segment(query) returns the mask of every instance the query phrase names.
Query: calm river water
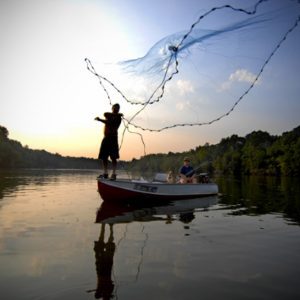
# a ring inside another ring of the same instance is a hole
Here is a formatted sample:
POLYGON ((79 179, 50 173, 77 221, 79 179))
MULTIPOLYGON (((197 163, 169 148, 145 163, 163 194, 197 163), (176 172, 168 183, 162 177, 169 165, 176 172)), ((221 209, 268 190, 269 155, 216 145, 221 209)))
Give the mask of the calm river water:
POLYGON ((239 179, 221 177, 214 180, 219 184, 220 196, 184 201, 178 201, 162 206, 131 207, 103 203, 97 191, 96 182, 97 171, 33 170, 0 174, 0 299, 10 300, 59 299, 156 299, 273 299, 300 299, 300 190, 299 179, 257 178, 252 177, 239 179))

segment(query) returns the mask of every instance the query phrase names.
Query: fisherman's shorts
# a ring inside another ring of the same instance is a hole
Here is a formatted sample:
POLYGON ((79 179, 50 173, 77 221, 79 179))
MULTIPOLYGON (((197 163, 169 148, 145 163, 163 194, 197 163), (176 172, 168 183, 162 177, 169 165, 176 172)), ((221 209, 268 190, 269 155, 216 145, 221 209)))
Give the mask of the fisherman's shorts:
POLYGON ((103 160, 107 160, 109 156, 112 159, 117 159, 119 158, 119 154, 118 137, 114 137, 116 136, 112 137, 104 137, 101 144, 99 153, 98 158, 99 159, 103 160))

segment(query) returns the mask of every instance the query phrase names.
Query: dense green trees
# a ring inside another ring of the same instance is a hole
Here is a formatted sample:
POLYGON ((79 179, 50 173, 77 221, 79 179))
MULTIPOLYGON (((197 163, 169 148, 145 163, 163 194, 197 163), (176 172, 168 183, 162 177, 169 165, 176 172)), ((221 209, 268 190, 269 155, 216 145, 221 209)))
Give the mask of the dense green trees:
POLYGON ((243 138, 236 135, 222 139, 219 144, 199 146, 196 149, 181 153, 156 154, 148 155, 139 160, 134 160, 131 164, 131 169, 137 171, 139 170, 151 172, 166 171, 171 170, 177 172, 181 165, 185 155, 191 158, 194 167, 200 167, 199 170, 203 172, 240 175, 244 174, 251 175, 283 175, 300 176, 300 126, 293 130, 282 134, 282 136, 271 136, 269 133, 261 131, 255 131, 247 135, 243 138))
MULTIPOLYGON (((120 162, 119 166, 123 168, 127 171, 135 171, 140 173, 167 172, 171 170, 176 173, 182 164, 183 158, 188 155, 191 158, 194 168, 198 168, 202 172, 242 175, 242 174, 281 175, 300 176, 300 126, 291 131, 283 133, 281 136, 271 136, 269 133, 261 131, 255 131, 243 137, 233 135, 227 138, 223 138, 218 144, 214 145, 205 144, 185 152, 177 153, 170 152, 167 154, 153 154, 147 155, 138 160, 134 159, 130 162, 120 162)), ((22 146, 19 142, 8 139, 9 131, 4 127, 0 125, 0 168, 99 168, 99 164, 96 159, 64 157, 58 154, 52 154, 44 150, 34 150, 22 146)))
POLYGON ((274 142, 268 150, 269 156, 271 161, 271 165, 279 172, 286 175, 293 175, 295 174, 300 175, 300 126, 289 132, 283 133, 283 135, 274 142))

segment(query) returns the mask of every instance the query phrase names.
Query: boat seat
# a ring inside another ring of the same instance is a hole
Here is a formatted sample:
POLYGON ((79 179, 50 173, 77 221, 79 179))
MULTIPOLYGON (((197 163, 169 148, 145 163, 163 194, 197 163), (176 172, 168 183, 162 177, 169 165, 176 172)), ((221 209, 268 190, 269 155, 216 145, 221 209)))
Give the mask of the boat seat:
POLYGON ((153 182, 158 182, 163 183, 167 182, 168 178, 168 174, 164 173, 156 173, 154 177, 153 182))

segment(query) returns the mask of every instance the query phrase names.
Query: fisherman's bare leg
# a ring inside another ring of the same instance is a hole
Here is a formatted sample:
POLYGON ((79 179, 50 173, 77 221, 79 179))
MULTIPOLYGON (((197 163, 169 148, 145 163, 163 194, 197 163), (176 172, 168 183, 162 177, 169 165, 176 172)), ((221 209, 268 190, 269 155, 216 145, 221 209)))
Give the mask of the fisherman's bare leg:
POLYGON ((103 159, 102 162, 103 166, 103 170, 104 174, 108 174, 108 159, 103 159))
POLYGON ((116 175, 117 161, 117 159, 112 159, 112 174, 115 175, 116 175))

